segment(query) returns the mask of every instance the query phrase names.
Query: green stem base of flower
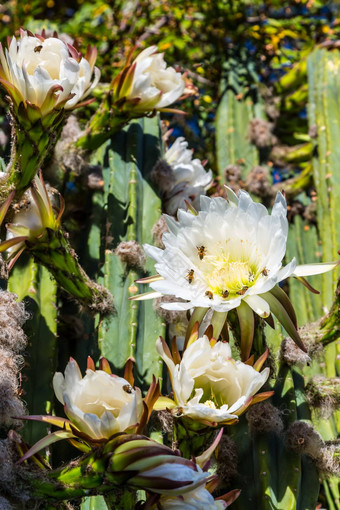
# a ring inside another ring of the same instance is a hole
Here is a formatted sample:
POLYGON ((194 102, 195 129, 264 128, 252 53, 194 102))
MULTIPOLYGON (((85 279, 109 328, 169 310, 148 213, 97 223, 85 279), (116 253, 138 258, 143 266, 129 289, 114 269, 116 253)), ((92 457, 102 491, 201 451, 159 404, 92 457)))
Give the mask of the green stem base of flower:
POLYGON ((211 444, 215 438, 216 434, 216 430, 212 427, 208 427, 200 423, 189 418, 185 418, 180 418, 174 420, 174 440, 183 457, 190 459, 194 456, 196 457, 203 453, 206 450, 207 446, 211 444))
POLYGON ((81 267, 78 261, 75 253, 70 246, 64 234, 61 230, 54 230, 46 228, 44 232, 39 238, 32 241, 26 241, 27 248, 32 254, 36 262, 42 263, 52 274, 60 286, 79 301, 83 305, 95 313, 99 313, 102 315, 112 313, 114 309, 112 296, 104 287, 92 281, 81 267))
POLYGON ((28 106, 26 109, 21 102, 19 108, 11 111, 12 125, 12 154, 8 169, 8 180, 1 186, 3 189, 1 194, 5 194, 5 190, 10 191, 16 189, 18 199, 27 188, 28 188, 48 153, 50 153, 60 135, 63 124, 66 114, 65 110, 61 109, 52 110, 49 114, 42 116, 40 110, 28 106))

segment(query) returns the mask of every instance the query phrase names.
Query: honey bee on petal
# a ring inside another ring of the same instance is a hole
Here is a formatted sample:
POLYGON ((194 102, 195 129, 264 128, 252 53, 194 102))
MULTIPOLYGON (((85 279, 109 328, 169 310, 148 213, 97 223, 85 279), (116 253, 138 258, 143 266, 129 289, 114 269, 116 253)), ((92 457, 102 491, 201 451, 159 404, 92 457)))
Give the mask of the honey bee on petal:
POLYGON ((190 269, 187 274, 185 278, 187 279, 189 284, 191 284, 193 282, 194 276, 194 270, 192 269, 190 269))
POLYGON ((227 298, 229 296, 229 292, 228 290, 224 290, 223 292, 222 290, 222 296, 223 298, 227 298))
POLYGON ((249 287, 247 286, 243 286, 241 290, 236 292, 236 294, 240 295, 244 295, 245 294, 249 287))
POLYGON ((127 384, 122 387, 122 388, 125 392, 130 394, 132 393, 132 389, 131 385, 127 384))
POLYGON ((206 253, 206 248, 202 245, 198 247, 197 246, 198 255, 200 259, 200 260, 204 260, 203 259, 206 253))
POLYGON ((37 53, 37 52, 40 53, 40 51, 41 51, 43 47, 42 45, 39 45, 34 48, 34 52, 37 53))
POLYGON ((205 294, 205 296, 209 298, 211 301, 213 298, 213 293, 210 291, 206 291, 205 294))
POLYGON ((269 270, 265 268, 261 271, 261 274, 264 276, 268 276, 269 272, 269 270))

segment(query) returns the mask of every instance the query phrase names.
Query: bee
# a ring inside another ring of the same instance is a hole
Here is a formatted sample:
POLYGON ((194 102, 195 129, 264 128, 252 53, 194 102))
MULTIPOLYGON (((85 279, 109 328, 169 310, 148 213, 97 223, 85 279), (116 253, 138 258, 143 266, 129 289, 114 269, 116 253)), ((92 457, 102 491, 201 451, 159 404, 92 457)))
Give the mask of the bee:
POLYGON ((246 291, 247 291, 249 287, 247 286, 243 286, 241 290, 235 293, 239 295, 244 295, 246 291))
POLYGON ((254 276, 253 272, 250 271, 248 276, 249 282, 253 282, 254 280, 254 276))
POLYGON ((43 47, 42 45, 39 45, 35 47, 34 50, 35 54, 36 52, 40 53, 40 51, 41 51, 43 47))
POLYGON ((213 293, 210 291, 206 291, 205 293, 205 297, 206 295, 211 301, 213 298, 213 293))
POLYGON ((265 268, 261 271, 261 274, 264 276, 268 276, 269 272, 269 270, 265 268))
POLYGON ((222 290, 222 296, 223 298, 227 298, 229 296, 229 292, 228 290, 224 290, 223 292, 222 290))
POLYGON ((190 269, 187 274, 185 278, 188 280, 188 281, 190 285, 193 281, 194 277, 194 270, 192 269, 190 269))
POLYGON ((127 384, 122 387, 122 388, 125 392, 130 394, 132 393, 132 389, 131 385, 127 384))
POLYGON ((202 245, 198 247, 197 246, 198 254, 199 257, 202 261, 206 253, 206 248, 202 245))

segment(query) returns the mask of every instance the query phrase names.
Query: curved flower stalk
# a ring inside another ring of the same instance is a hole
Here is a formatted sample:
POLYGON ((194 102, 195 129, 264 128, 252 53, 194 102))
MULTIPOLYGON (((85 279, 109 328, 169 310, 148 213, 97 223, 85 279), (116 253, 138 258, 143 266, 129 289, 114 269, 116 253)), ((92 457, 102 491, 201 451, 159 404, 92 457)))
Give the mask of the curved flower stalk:
POLYGON ((96 58, 96 49, 89 47, 84 57, 72 46, 61 41, 55 33, 53 37, 46 37, 45 33, 33 35, 30 31, 20 30, 20 36, 18 40, 14 37, 10 40, 8 48, 4 50, 0 45, 0 82, 10 97, 14 141, 7 185, 19 192, 26 190, 48 151, 52 148, 60 133, 66 112, 88 103, 83 101, 98 83, 100 75, 99 70, 94 66, 96 58))
POLYGON ((194 153, 188 147, 188 142, 185 141, 184 137, 179 137, 165 153, 163 159, 168 164, 172 171, 172 180, 170 188, 167 181, 163 194, 163 203, 165 212, 175 217, 178 209, 186 207, 186 201, 193 205, 195 209, 199 210, 199 204, 200 196, 205 194, 206 189, 208 189, 212 181, 212 173, 210 169, 207 173, 199 159, 192 159, 194 153))
MULTIPOLYGON (((52 205, 41 174, 40 178, 36 176, 31 186, 27 199, 23 201, 23 209, 16 213, 13 223, 7 224, 7 239, 0 244, 0 252, 7 252, 8 267, 10 270, 24 250, 30 251, 36 261, 46 266, 55 278, 58 284, 83 304, 93 310, 102 313, 109 313, 113 310, 112 297, 106 289, 91 281, 81 267, 61 228, 61 218, 64 208, 64 203, 60 194, 59 197, 61 202, 59 212, 55 215, 52 205)), ((11 195, 6 202, 10 199, 11 195)))
POLYGON ((168 409, 173 415, 187 417, 206 426, 229 425, 238 421, 238 417, 251 405, 269 398, 273 393, 272 391, 256 394, 268 379, 270 370, 266 368, 259 372, 268 355, 268 350, 261 356, 253 366, 248 362, 235 361, 232 357, 229 343, 210 339, 206 336, 199 338, 197 333, 192 335, 181 359, 173 340, 171 352, 163 339, 159 338, 155 344, 158 352, 167 366, 175 399, 160 396, 155 406, 156 410, 168 409))
POLYGON ((122 70, 113 81, 109 91, 100 108, 93 116, 87 128, 85 136, 79 139, 77 145, 85 149, 95 149, 132 119, 154 114, 158 111, 174 111, 167 108, 184 94, 185 84, 181 74, 171 67, 167 67, 162 54, 157 52, 156 46, 152 46, 145 49, 132 61, 134 50, 130 53, 122 70))
POLYGON ((178 222, 167 216, 169 232, 163 235, 164 250, 148 245, 144 246, 146 253, 155 259, 158 275, 140 280, 139 283, 149 283, 153 291, 131 299, 147 299, 171 294, 182 301, 161 304, 163 308, 171 310, 186 310, 195 308, 192 318, 192 326, 196 320, 201 321, 209 308, 214 311, 212 322, 214 329, 214 336, 218 338, 230 310, 236 309, 240 323, 241 335, 241 351, 243 361, 249 358, 254 332, 254 312, 272 324, 271 312, 275 315, 289 334, 301 349, 305 350, 298 333, 295 313, 288 297, 277 284, 292 275, 310 287, 304 279, 305 276, 318 274, 334 269, 338 263, 312 264, 298 266, 295 259, 282 268, 282 261, 285 254, 288 231, 287 211, 286 202, 282 194, 278 193, 270 216, 263 204, 255 203, 246 191, 240 191, 237 197, 228 187, 228 199, 201 197, 201 210, 196 215, 180 209, 178 213, 178 222))
POLYGON ((102 357, 100 361, 100 369, 96 370, 92 358, 88 357, 88 361, 86 373, 84 378, 76 361, 71 358, 65 369, 65 374, 58 372, 53 376, 53 386, 56 397, 64 406, 65 413, 69 419, 52 416, 25 416, 21 419, 46 422, 61 428, 63 431, 56 431, 42 439, 26 452, 21 461, 25 460, 49 445, 63 439, 67 439, 76 447, 82 451, 88 451, 92 448, 98 447, 115 435, 123 432, 132 433, 138 433, 142 432, 150 417, 155 402, 160 395, 159 384, 154 380, 143 400, 140 388, 134 388, 134 379, 132 373, 132 361, 128 360, 125 370, 124 378, 112 374, 108 361, 102 357))

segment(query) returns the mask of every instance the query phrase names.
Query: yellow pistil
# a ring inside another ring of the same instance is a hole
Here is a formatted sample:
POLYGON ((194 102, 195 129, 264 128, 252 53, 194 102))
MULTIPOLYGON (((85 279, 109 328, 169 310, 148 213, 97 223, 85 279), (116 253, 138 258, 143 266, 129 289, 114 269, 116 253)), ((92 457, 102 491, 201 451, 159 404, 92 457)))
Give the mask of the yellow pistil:
POLYGON ((204 276, 210 291, 214 294, 217 294, 226 299, 231 297, 235 297, 236 294, 243 295, 247 289, 254 285, 258 276, 259 272, 258 268, 255 265, 243 260, 230 260, 228 254, 217 257, 208 257, 206 270, 205 272, 203 267, 204 276))
POLYGON ((212 400, 207 400, 204 402, 204 406, 205 405, 208 407, 212 409, 216 409, 216 406, 212 400))

